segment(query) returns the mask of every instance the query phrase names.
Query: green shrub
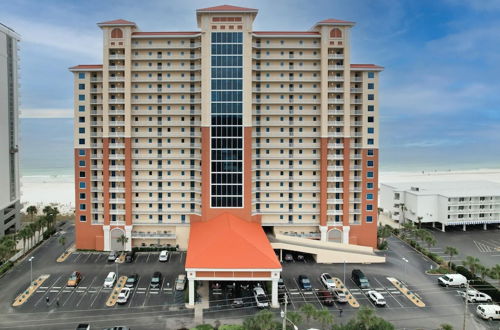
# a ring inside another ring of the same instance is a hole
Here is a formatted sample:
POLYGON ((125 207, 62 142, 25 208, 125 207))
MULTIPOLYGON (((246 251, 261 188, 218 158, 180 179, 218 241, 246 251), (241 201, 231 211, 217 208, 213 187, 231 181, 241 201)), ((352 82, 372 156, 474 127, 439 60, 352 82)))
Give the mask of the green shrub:
POLYGON ((11 268, 12 268, 14 264, 12 263, 14 262, 8 261, 4 263, 0 266, 0 276, 4 274, 6 272, 11 268))
POLYGON ((203 325, 199 325, 193 328, 190 329, 192 330, 213 330, 215 329, 212 325, 208 324, 201 324, 203 325))
POLYGON ((43 232, 43 240, 46 240, 52 236, 56 231, 56 229, 54 228, 50 228, 43 232))
POLYGON ((381 242, 378 246, 378 249, 381 250, 386 250, 388 247, 388 242, 386 241, 381 242))
POLYGON ((222 325, 217 329, 220 330, 244 330, 245 328, 241 325, 222 325))

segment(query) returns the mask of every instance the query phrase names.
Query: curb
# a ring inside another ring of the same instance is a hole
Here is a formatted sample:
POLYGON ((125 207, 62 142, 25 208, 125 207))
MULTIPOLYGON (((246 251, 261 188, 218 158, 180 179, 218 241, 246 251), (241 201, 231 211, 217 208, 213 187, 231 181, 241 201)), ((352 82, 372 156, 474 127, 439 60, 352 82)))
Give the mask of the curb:
POLYGON ((17 296, 12 304, 13 307, 21 306, 23 304, 28 300, 31 296, 43 283, 46 280, 51 276, 47 274, 40 276, 32 282, 28 288, 17 296))

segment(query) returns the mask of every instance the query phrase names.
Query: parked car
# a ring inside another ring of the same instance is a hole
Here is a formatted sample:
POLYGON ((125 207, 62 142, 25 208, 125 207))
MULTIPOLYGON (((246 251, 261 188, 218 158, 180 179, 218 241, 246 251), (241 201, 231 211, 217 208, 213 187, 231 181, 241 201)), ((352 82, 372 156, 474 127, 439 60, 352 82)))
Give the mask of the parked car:
POLYGON ((130 263, 134 261, 135 257, 135 251, 131 251, 127 252, 127 253, 125 257, 125 261, 126 263, 130 263))
POLYGON ((150 289, 156 289, 156 290, 160 289, 161 284, 162 280, 162 275, 160 272, 156 271, 155 271, 152 276, 150 283, 150 289))
MULTIPOLYGON (((488 295, 484 293, 478 291, 474 289, 469 289, 467 292, 467 298, 468 302, 474 303, 479 302, 492 302, 492 298, 488 295)), ((458 293, 465 299, 466 293, 465 295, 465 291, 458 293)))
POLYGON ((128 276, 125 285, 125 287, 130 288, 132 288, 137 284, 139 276, 137 275, 139 274, 132 274, 128 276))
POLYGON ((278 281, 278 290, 285 290, 285 286, 283 278, 280 278, 278 281))
POLYGON ((297 257, 297 261, 305 262, 305 258, 304 255, 300 254, 298 254, 297 257))
POLYGON ((104 282, 104 288, 112 288, 114 285, 116 281, 117 277, 115 273, 110 271, 106 278, 104 282))
POLYGON ((91 329, 89 324, 79 324, 76 329, 77 330, 89 330, 91 329))
POLYGON ((494 320, 500 320, 500 306, 498 305, 478 305, 476 311, 477 315, 483 319, 486 319, 491 321, 494 320))
POLYGON ((304 275, 299 275, 298 280, 299 286, 304 290, 312 290, 312 286, 310 281, 308 277, 304 275))
POLYGON ((179 274, 176 280, 175 285, 175 289, 178 291, 182 291, 185 289, 186 279, 186 275, 184 274, 179 274))
POLYGON ((382 294, 374 290, 371 290, 367 292, 367 294, 370 299, 376 306, 380 306, 382 307, 386 305, 386 302, 382 294))
POLYGON ((265 294, 264 290, 260 287, 255 287, 253 290, 254 297, 258 308, 264 308, 269 307, 269 303, 265 294))
POLYGON ((125 288, 122 288, 118 296, 117 301, 118 304, 123 304, 127 303, 128 299, 130 295, 131 289, 127 287, 123 287, 125 288))
POLYGON ((438 278, 438 281, 439 285, 447 287, 449 286, 456 287, 465 287, 467 283, 467 281, 466 277, 460 274, 448 274, 438 278))
POLYGON ((370 284, 368 280, 362 271, 358 269, 354 269, 351 274, 351 277, 353 281, 356 285, 362 289, 368 289, 370 288, 370 284))
POLYGON ((332 277, 329 273, 323 273, 320 275, 320 279, 323 284, 325 287, 326 288, 330 290, 336 288, 336 285, 332 277))
POLYGON ((347 297, 345 293, 342 289, 336 288, 332 290, 331 291, 333 296, 336 301, 340 303, 346 303, 348 302, 347 297))
POLYGON ((287 253, 286 255, 285 253, 285 257, 284 260, 288 262, 293 262, 294 260, 293 255, 289 253, 287 253))
POLYGON ((107 259, 109 263, 110 262, 114 262, 117 258, 117 253, 114 251, 110 251, 110 252, 107 259))
POLYGON ((318 295, 319 299, 323 305, 329 306, 333 306, 334 304, 334 297, 330 291, 328 290, 320 290, 319 292, 318 290, 318 295))
POLYGON ((161 262, 165 262, 168 261, 169 254, 168 251, 164 250, 163 249, 160 253, 159 257, 159 261, 161 262))
POLYGON ((115 327, 105 328, 102 330, 130 330, 130 328, 126 326, 113 326, 115 327))
POLYGON ((243 298, 239 297, 234 297, 234 298, 231 304, 231 307, 235 308, 239 308, 244 307, 244 302, 243 298))
POLYGON ((77 271, 73 271, 69 278, 68 277, 67 286, 70 287, 77 287, 80 282, 82 278, 81 273, 77 271))

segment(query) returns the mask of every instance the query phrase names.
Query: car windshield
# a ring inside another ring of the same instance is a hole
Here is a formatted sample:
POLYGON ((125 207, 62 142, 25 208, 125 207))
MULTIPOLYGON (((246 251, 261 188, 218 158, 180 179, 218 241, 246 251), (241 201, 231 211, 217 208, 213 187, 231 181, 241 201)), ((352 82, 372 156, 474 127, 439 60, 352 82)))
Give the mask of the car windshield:
POLYGON ((266 296, 262 294, 260 294, 257 296, 257 300, 260 302, 266 302, 266 296))
POLYGON ((446 276, 441 277, 444 279, 442 280, 448 281, 451 279, 445 275, 446 276))
POLYGON ((363 278, 361 278, 360 281, 360 283, 368 284, 368 280, 363 278))
POLYGON ((479 306, 478 309, 482 312, 484 313, 485 310, 483 310, 485 309, 479 306))
POLYGON ((105 279, 109 281, 113 280, 113 276, 111 275, 110 275, 105 279))
POLYGON ((304 284, 309 284, 310 282, 308 278, 303 278, 302 281, 304 284))
POLYGON ((134 277, 130 277, 128 278, 127 279, 127 283, 131 283, 135 281, 135 278, 134 277))
POLYGON ((333 280, 330 278, 325 278, 326 282, 329 283, 333 283, 333 280))
POLYGON ((77 278, 76 274, 72 274, 69 279, 69 280, 73 281, 77 279, 77 278))
POLYGON ((152 282, 159 282, 160 278, 159 280, 159 277, 153 277, 152 280, 152 282))

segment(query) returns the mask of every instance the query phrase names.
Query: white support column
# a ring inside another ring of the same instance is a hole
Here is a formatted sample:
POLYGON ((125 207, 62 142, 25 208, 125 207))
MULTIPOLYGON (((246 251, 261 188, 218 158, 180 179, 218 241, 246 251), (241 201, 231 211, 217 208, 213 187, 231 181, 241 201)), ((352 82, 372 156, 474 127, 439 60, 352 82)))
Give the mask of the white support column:
POLYGON ((483 225, 483 230, 487 230, 487 225, 485 222, 483 225))
POLYGON ((278 295, 278 279, 273 279, 272 282, 272 292, 271 307, 274 308, 279 308, 278 295))
POLYGON ((466 230, 466 224, 463 224, 462 230, 465 232, 466 230))
POLYGON ((342 236, 343 234, 342 243, 349 244, 349 236, 350 226, 343 226, 343 231, 342 236))
POLYGON ((104 225, 102 226, 103 230, 104 246, 104 251, 109 251, 111 250, 110 245, 110 226, 108 225, 104 225))
POLYGON ((189 299, 188 306, 190 307, 194 307, 195 301, 195 287, 194 283, 195 283, 194 279, 189 279, 189 299))
POLYGON ((132 249, 132 239, 131 234, 132 228, 133 226, 131 225, 129 226, 125 226, 125 235, 127 238, 128 239, 126 244, 125 245, 125 250, 127 251, 131 251, 132 249))
POLYGON ((328 227, 326 226, 319 226, 320 234, 320 239, 322 242, 326 242, 327 241, 327 237, 328 227))
POLYGON ((443 223, 441 223, 441 231, 444 232, 445 232, 445 224, 443 223))

